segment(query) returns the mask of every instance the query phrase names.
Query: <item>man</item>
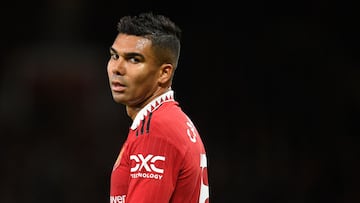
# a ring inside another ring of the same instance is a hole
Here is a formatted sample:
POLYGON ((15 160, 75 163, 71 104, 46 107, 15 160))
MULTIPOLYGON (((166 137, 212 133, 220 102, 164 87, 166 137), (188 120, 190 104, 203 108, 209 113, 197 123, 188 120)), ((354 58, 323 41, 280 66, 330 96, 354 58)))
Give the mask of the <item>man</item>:
POLYGON ((181 29, 167 17, 149 12, 134 16, 126 16, 121 18, 117 27, 118 33, 110 49, 110 57, 107 69, 113 99, 118 103, 124 104, 128 115, 133 121, 126 140, 113 167, 110 186, 110 203, 116 203, 202 203, 209 202, 209 190, 207 170, 207 160, 204 145, 196 128, 187 115, 182 111, 174 97, 174 93, 171 88, 173 76, 178 63, 180 51, 180 41, 181 29))

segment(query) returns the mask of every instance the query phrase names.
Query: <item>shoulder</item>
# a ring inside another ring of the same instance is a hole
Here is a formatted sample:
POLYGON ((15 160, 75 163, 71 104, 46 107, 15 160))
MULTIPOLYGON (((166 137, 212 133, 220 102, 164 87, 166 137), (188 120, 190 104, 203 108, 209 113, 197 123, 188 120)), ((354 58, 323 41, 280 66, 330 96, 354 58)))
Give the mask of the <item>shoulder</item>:
POLYGON ((193 144, 195 138, 197 134, 197 130, 190 119, 182 110, 179 106, 177 102, 173 101, 169 102, 166 102, 153 111, 148 114, 140 123, 138 127, 133 131, 131 140, 136 143, 143 142, 151 142, 152 144, 157 143, 162 145, 166 145, 169 147, 183 151, 186 148, 193 144))
POLYGON ((151 125, 150 130, 150 136, 159 136, 165 138, 174 142, 176 146, 183 145, 191 145, 195 142, 194 139, 198 136, 198 132, 195 126, 192 121, 186 113, 179 107, 177 103, 168 103, 163 106, 153 113, 151 125))
POLYGON ((170 102, 162 104, 157 110, 153 112, 152 119, 152 123, 151 123, 154 130, 158 133, 170 133, 181 134, 183 129, 186 127, 186 122, 188 121, 188 117, 182 110, 179 106, 177 102, 170 102))

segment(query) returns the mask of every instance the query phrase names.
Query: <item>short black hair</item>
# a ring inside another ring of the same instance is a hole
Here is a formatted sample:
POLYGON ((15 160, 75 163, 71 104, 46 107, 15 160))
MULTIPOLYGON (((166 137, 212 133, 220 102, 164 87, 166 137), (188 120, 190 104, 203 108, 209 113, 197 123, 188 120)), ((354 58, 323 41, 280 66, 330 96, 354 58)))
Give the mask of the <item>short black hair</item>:
POLYGON ((117 25, 117 30, 119 34, 123 34, 132 35, 143 37, 148 39, 152 42, 152 46, 158 58, 161 63, 171 63, 175 68, 177 65, 180 53, 180 44, 182 31, 174 22, 167 17, 163 15, 159 14, 155 14, 152 12, 145 12, 137 15, 131 16, 123 16, 119 21, 117 25))

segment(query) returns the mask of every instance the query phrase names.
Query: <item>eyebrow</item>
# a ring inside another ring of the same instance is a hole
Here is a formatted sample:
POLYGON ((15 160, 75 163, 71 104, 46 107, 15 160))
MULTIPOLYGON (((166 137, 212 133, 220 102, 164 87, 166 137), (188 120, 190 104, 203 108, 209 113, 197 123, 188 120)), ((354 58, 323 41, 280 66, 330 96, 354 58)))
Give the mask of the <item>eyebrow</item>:
POLYGON ((110 47, 110 52, 118 53, 117 52, 113 47, 110 47))
MULTIPOLYGON (((141 57, 143 59, 145 58, 144 55, 141 54, 136 52, 127 52, 129 53, 124 53, 123 56, 126 57, 136 57, 134 56, 141 57)), ((112 53, 119 54, 116 49, 115 49, 112 47, 110 47, 110 52, 112 53)))

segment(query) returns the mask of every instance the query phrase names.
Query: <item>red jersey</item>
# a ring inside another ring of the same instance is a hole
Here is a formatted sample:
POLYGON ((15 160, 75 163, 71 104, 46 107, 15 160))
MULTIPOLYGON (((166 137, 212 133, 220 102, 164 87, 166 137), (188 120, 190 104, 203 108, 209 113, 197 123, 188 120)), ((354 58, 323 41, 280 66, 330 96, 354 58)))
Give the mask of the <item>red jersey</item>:
POLYGON ((129 131, 127 139, 123 145, 117 160, 115 162, 111 176, 110 193, 110 203, 205 203, 209 203, 209 193, 206 152, 202 141, 197 130, 190 119, 181 109, 173 96, 173 91, 169 91, 155 99, 146 106, 137 114, 129 131))

